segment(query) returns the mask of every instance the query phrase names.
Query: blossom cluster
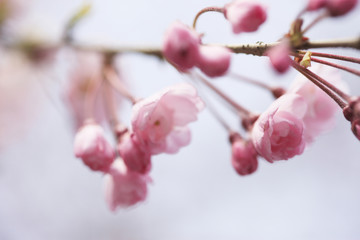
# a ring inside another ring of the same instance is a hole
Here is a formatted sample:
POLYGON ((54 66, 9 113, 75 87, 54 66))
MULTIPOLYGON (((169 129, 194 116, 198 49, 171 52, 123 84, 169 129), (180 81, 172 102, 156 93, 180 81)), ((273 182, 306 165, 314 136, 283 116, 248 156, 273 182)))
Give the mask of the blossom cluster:
POLYGON ((151 168, 151 156, 157 154, 164 153, 168 153, 172 154, 178 152, 180 148, 189 144, 191 139, 191 135, 188 124, 196 120, 198 114, 204 107, 204 103, 197 94, 196 89, 191 85, 185 83, 169 87, 147 98, 142 99, 134 104, 132 114, 132 129, 123 128, 119 127, 114 129, 116 136, 116 148, 106 139, 105 133, 101 125, 90 119, 85 120, 83 125, 76 134, 74 144, 74 150, 75 156, 79 158, 93 171, 99 171, 105 174, 105 179, 106 199, 111 210, 116 210, 117 206, 125 207, 133 205, 144 200, 147 194, 147 183, 151 182, 149 175, 151 168))
MULTIPOLYGON (((64 45, 69 47, 65 52, 70 50, 73 57, 65 90, 62 96, 72 117, 75 130, 73 154, 92 171, 103 174, 106 203, 112 211, 135 205, 146 200, 149 184, 153 181, 150 176, 154 156, 160 154, 175 154, 182 148, 190 144, 191 136, 189 124, 197 120, 200 112, 208 105, 210 110, 228 133, 231 146, 231 164, 235 171, 242 176, 254 173, 259 165, 258 159, 262 158, 270 163, 290 159, 303 153, 307 147, 320 135, 334 126, 337 111, 342 110, 345 117, 351 124, 351 130, 360 141, 360 97, 349 95, 346 85, 341 79, 339 69, 360 75, 360 71, 319 59, 315 56, 350 61, 360 63, 359 59, 309 51, 301 51, 310 48, 309 38, 305 36, 308 29, 325 17, 338 17, 348 13, 357 5, 357 0, 309 0, 303 11, 296 17, 289 30, 279 41, 268 46, 257 45, 254 49, 247 47, 247 53, 268 57, 273 69, 279 73, 284 73, 291 67, 297 70, 300 74, 289 88, 273 87, 266 83, 239 77, 238 78, 269 90, 275 99, 266 110, 259 114, 246 108, 212 84, 212 78, 225 76, 230 72, 231 58, 239 49, 224 45, 203 43, 202 34, 197 32, 195 27, 198 17, 205 12, 219 12, 230 24, 234 34, 251 33, 256 32, 267 19, 267 8, 262 3, 250 0, 235 0, 221 7, 211 7, 201 10, 195 18, 192 27, 179 21, 172 23, 164 34, 161 49, 151 52, 165 61, 204 90, 205 86, 217 94, 233 109, 236 116, 241 118, 242 129, 232 128, 202 96, 207 94, 206 91, 199 93, 194 84, 182 83, 168 87, 148 97, 137 98, 129 90, 122 74, 122 69, 115 64, 115 51, 82 48, 73 43, 71 33, 76 25, 88 11, 88 7, 81 9, 68 23, 60 46, 35 46, 27 44, 18 48, 38 67, 60 51, 64 45), (132 105, 130 124, 126 125, 117 112, 124 100, 128 100, 132 105), (307 27, 303 28, 303 15, 310 11, 319 13, 318 18, 307 27)), ((16 5, 9 1, 0 0, 0 28, 6 22, 16 5)), ((0 82, 0 86, 13 87, 11 85, 0 82)), ((140 50, 137 51, 151 55, 150 51, 140 50)), ((0 97, 10 99, 5 92, 0 97)))

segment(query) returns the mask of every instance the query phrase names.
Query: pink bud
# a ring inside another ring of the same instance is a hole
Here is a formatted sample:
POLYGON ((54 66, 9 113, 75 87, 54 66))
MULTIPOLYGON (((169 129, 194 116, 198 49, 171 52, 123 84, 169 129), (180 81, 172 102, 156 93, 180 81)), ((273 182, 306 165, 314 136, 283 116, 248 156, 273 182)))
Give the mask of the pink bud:
POLYGON ((200 68, 200 70, 210 77, 214 77, 223 76, 227 71, 230 65, 231 55, 231 51, 227 48, 219 46, 210 46, 206 45, 208 46, 201 46, 200 49, 199 57, 198 61, 196 65, 200 68))
POLYGON ((247 175, 252 173, 255 172, 258 166, 257 154, 252 143, 251 142, 247 142, 243 140, 237 140, 232 143, 232 164, 237 173, 241 175, 247 175))
POLYGON ((132 133, 131 135, 129 134, 123 137, 118 147, 120 155, 123 159, 125 164, 130 171, 138 172, 143 174, 149 172, 151 168, 151 155, 150 151, 141 147, 135 135, 132 133))
POLYGON ((107 172, 115 157, 114 151, 112 147, 106 139, 102 127, 96 124, 87 124, 80 128, 75 137, 74 146, 74 153, 77 158, 81 158, 85 165, 87 165, 91 170, 98 171, 107 172))
POLYGON ((357 3, 357 0, 327 0, 326 8, 327 8, 331 15, 335 17, 338 16, 345 15, 355 7, 357 3))
POLYGON ((294 94, 284 94, 270 105, 270 106, 265 112, 261 114, 257 121, 256 121, 252 130, 252 141, 257 152, 268 161, 271 162, 278 160, 286 160, 302 153, 305 147, 304 130, 304 124, 302 120, 307 110, 307 105, 304 99, 300 95, 294 94))
POLYGON ((200 36, 194 30, 182 23, 177 21, 172 24, 166 32, 164 38, 162 50, 165 57, 169 62, 173 64, 181 71, 185 71, 193 67, 198 59, 198 55, 200 42, 200 36))
POLYGON ((267 17, 266 11, 265 7, 261 4, 253 1, 245 0, 237 0, 225 5, 224 12, 225 17, 229 20, 232 25, 233 33, 249 32, 253 32, 257 30, 261 24, 265 22, 267 17))
POLYGON ((117 159, 113 164, 108 174, 105 175, 104 180, 104 186, 106 202, 111 210, 114 211, 119 207, 129 207, 134 205, 145 200, 147 195, 147 183, 152 182, 149 176, 145 174, 140 174, 129 170, 121 159, 117 159))
POLYGON ((307 9, 305 10, 309 11, 313 11, 323 8, 326 4, 327 0, 309 0, 308 2, 307 9))
POLYGON ((291 60, 289 56, 290 50, 288 43, 284 41, 285 42, 281 42, 277 45, 269 49, 266 53, 266 54, 269 58, 273 67, 277 72, 282 73, 286 72, 291 64, 291 60))

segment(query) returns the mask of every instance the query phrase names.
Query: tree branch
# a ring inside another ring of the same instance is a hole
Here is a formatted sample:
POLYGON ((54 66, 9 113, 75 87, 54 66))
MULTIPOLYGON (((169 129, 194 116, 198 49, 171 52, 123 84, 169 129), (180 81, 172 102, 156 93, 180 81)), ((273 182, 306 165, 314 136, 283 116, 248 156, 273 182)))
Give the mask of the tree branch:
MULTIPOLYGON (((157 46, 142 47, 134 46, 111 46, 89 45, 80 43, 70 42, 53 44, 35 43, 31 43, 31 47, 34 49, 41 48, 41 49, 45 48, 52 49, 60 48, 66 46, 71 47, 78 50, 85 51, 91 51, 109 54, 134 53, 138 53, 148 55, 155 56, 161 59, 163 58, 161 47, 157 46)), ((296 47, 296 50, 303 50, 317 48, 345 48, 360 49, 360 38, 351 38, 353 39, 334 40, 316 41, 306 42, 300 46, 296 47)), ((226 47, 238 54, 246 54, 258 56, 263 56, 268 49, 280 43, 278 42, 271 43, 267 43, 257 42, 259 43, 251 44, 225 45, 219 44, 218 45, 226 47)), ((5 47, 13 49, 19 49, 23 48, 27 44, 21 43, 14 44, 8 43, 3 44, 5 47)))

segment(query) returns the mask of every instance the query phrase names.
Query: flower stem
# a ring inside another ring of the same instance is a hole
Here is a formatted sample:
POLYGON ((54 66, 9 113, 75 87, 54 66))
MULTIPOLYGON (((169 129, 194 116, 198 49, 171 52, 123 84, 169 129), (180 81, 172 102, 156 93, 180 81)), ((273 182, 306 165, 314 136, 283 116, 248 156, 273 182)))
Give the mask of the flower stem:
POLYGON ((252 84, 258 86, 267 90, 271 92, 275 98, 277 98, 281 96, 285 91, 283 88, 279 87, 273 87, 260 81, 246 77, 236 73, 229 73, 230 77, 236 78, 238 80, 252 84))
POLYGON ((137 100, 124 86, 118 74, 114 68, 111 64, 107 64, 104 66, 103 73, 105 78, 114 89, 115 89, 122 95, 134 104, 138 101, 137 100))
POLYGON ((347 107, 347 103, 344 101, 331 90, 316 78, 314 75, 318 76, 307 69, 298 64, 297 62, 293 61, 292 64, 292 66, 307 78, 322 90, 328 95, 329 95, 343 110, 346 105, 347 107))
POLYGON ((329 17, 329 13, 330 12, 326 11, 316 17, 302 32, 302 36, 303 35, 314 26, 319 22, 324 19, 328 17, 329 17))
POLYGON ((109 124, 114 133, 116 129, 120 122, 117 115, 116 103, 114 98, 113 89, 111 85, 107 80, 104 84, 103 88, 103 92, 104 102, 105 107, 109 120, 109 124))
POLYGON ((203 13, 210 12, 217 12, 224 13, 224 8, 220 7, 207 7, 203 9, 198 12, 193 21, 193 28, 196 29, 196 24, 198 19, 203 13))
POLYGON ((360 71, 341 65, 326 61, 318 59, 319 58, 313 58, 312 56, 311 61, 312 61, 326 65, 343 70, 356 75, 359 76, 360 76, 360 71))
POLYGON ((206 107, 215 118, 224 128, 228 133, 232 133, 233 131, 231 127, 229 125, 225 120, 218 112, 206 97, 203 96, 205 95, 201 95, 202 99, 205 101, 206 105, 206 107))
MULTIPOLYGON (((328 58, 340 60, 345 61, 356 63, 360 64, 360 58, 356 58, 352 57, 338 55, 332 54, 323 53, 315 52, 311 51, 313 57, 314 56, 328 58)), ((296 52, 300 54, 303 55, 307 52, 303 51, 298 51, 296 52)))
POLYGON ((85 96, 84 105, 84 109, 85 117, 88 118, 93 118, 94 116, 94 107, 96 104, 96 100, 101 88, 102 83, 101 79, 91 78, 87 79, 88 83, 87 84, 85 96))
POLYGON ((239 104, 237 103, 227 95, 218 88, 203 77, 201 75, 197 74, 196 73, 196 78, 198 79, 211 89, 228 103, 236 110, 238 111, 242 119, 252 114, 251 112, 239 104))

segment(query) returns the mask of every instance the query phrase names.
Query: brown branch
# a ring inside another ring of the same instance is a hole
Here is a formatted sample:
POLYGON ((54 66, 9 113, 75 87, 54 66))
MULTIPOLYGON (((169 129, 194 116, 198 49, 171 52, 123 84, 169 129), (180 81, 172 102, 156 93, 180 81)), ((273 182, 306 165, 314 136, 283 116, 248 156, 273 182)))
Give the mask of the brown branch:
MULTIPOLYGON (((110 46, 92 45, 88 45, 80 43, 71 42, 71 43, 66 42, 66 43, 49 44, 39 43, 32 43, 32 49, 41 48, 54 49, 63 47, 68 46, 78 50, 85 51, 90 51, 103 53, 108 54, 133 53, 137 53, 159 57, 161 60, 163 57, 162 50, 160 46, 151 46, 147 47, 145 46, 141 47, 137 46, 110 46)), ((299 46, 297 46, 295 50, 304 50, 314 48, 345 48, 360 49, 360 38, 351 38, 353 39, 336 40, 316 41, 306 42, 299 46)), ((264 43, 260 42, 253 44, 244 44, 230 45, 218 44, 218 45, 226 47, 238 54, 248 54, 258 56, 263 56, 268 49, 279 44, 279 42, 269 43, 264 43)), ((2 45, 10 49, 22 49, 23 43, 3 43, 2 45)))

